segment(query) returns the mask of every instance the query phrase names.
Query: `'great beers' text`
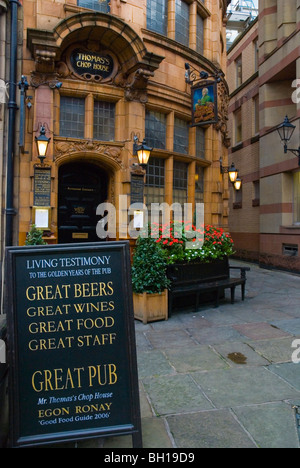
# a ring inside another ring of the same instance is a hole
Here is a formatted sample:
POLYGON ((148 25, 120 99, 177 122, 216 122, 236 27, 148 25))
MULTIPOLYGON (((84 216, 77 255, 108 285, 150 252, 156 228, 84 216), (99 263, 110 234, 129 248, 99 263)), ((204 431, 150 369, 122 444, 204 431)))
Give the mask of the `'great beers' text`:
POLYGON ((30 301, 41 301, 56 300, 69 299, 71 293, 73 293, 73 297, 76 298, 99 297, 104 296, 112 296, 114 293, 113 286, 112 282, 104 283, 106 282, 94 283, 77 283, 73 285, 68 284, 64 285, 60 285, 52 286, 54 285, 38 286, 29 286, 26 290, 26 298, 30 301))

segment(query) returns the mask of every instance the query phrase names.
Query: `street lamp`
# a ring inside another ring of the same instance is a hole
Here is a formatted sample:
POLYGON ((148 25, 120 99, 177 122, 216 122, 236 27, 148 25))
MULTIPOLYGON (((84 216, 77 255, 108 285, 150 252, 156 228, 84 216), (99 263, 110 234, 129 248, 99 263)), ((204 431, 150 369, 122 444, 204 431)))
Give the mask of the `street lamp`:
POLYGON ((236 168, 234 163, 231 164, 231 166, 223 166, 223 161, 221 157, 220 159, 220 170, 221 174, 223 174, 228 173, 230 181, 234 186, 237 191, 239 191, 241 189, 242 181, 238 176, 238 171, 236 168))
POLYGON ((283 142, 284 146, 284 153, 287 154, 289 150, 291 152, 298 157, 299 163, 299 168, 300 166, 300 147, 297 149, 292 149, 288 148, 288 144, 290 141, 296 128, 297 127, 290 123, 288 116, 286 116, 282 124, 280 124, 277 128, 278 133, 282 142, 283 142))
POLYGON ((43 125, 40 130, 40 135, 37 137, 35 137, 36 144, 37 146, 38 156, 40 160, 42 165, 43 165, 43 162, 46 157, 46 155, 49 143, 51 139, 52 138, 47 138, 46 135, 45 127, 43 125))
POLYGON ((234 183, 233 185, 234 185, 236 191, 240 191, 242 186, 242 180, 238 177, 234 183))
POLYGON ((146 145, 146 143, 145 138, 140 146, 139 144, 138 146, 138 137, 136 136, 134 137, 133 154, 137 155, 139 163, 140 166, 145 170, 147 166, 151 153, 153 149, 146 145))
POLYGON ((236 168, 235 167, 234 163, 233 162, 228 172, 230 180, 233 184, 235 183, 238 178, 238 172, 236 168))

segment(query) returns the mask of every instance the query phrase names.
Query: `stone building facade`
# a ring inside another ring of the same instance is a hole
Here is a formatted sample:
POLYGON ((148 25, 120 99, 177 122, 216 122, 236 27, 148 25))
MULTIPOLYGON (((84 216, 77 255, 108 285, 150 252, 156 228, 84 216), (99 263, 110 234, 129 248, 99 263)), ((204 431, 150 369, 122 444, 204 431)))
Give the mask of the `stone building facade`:
POLYGON ((277 129, 287 115, 296 128, 289 145, 289 149, 297 149, 299 145, 299 120, 300 116, 299 81, 300 60, 299 47, 300 2, 295 0, 288 2, 281 0, 260 0, 259 5, 259 18, 235 42, 228 52, 228 79, 230 91, 230 134, 232 138, 232 147, 230 151, 230 162, 234 161, 239 170, 243 183, 243 190, 239 193, 231 192, 230 228, 233 235, 239 256, 257 260, 264 266, 282 268, 296 271, 300 271, 300 173, 297 155, 290 152, 285 153, 277 129))
MULTIPOLYGON (((228 101, 227 85, 223 77, 219 85, 219 123, 205 128, 191 127, 191 86, 185 82, 185 63, 198 70, 204 70, 211 76, 226 70, 226 53, 225 20, 228 1, 200 0, 65 0, 23 0, 22 12, 24 18, 23 31, 22 72, 29 84, 25 99, 24 126, 24 143, 16 157, 14 188, 17 214, 15 218, 14 243, 23 245, 32 222, 44 227, 44 236, 49 244, 98 241, 95 227, 100 218, 96 214, 97 205, 107 201, 119 209, 120 195, 126 198, 125 210, 130 205, 134 177, 143 175, 132 152, 135 137, 141 144, 144 138, 153 149, 145 178, 145 202, 148 206, 153 202, 205 203, 205 222, 216 225, 228 227, 228 181, 221 178, 219 163, 220 155, 226 162, 228 142, 226 106, 228 101), (35 141, 42 127, 50 141, 45 160, 41 163, 38 157, 35 141)), ((122 221, 118 218, 116 232, 111 238, 127 237, 121 228, 122 221)))

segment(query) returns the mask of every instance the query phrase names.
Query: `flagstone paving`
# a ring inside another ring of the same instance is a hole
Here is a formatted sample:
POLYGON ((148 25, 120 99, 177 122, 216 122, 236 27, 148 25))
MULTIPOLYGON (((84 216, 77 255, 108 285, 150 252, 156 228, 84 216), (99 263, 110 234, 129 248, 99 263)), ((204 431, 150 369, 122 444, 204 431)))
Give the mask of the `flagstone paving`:
MULTIPOLYGON (((210 305, 201 306, 197 313, 189 309, 176 310, 167 322, 158 322, 146 325, 136 321, 136 331, 144 448, 300 448, 296 417, 296 410, 300 403, 300 364, 292 363, 292 353, 300 359, 300 343, 293 342, 300 339, 300 276, 274 271, 260 269, 257 265, 249 264, 251 270, 248 274, 246 298, 243 303, 237 291, 236 303, 232 305, 228 294, 217 310, 210 305)), ((131 437, 115 437, 103 440, 102 446, 107 449, 132 447, 131 437)), ((236 265, 242 262, 231 262, 236 265)))

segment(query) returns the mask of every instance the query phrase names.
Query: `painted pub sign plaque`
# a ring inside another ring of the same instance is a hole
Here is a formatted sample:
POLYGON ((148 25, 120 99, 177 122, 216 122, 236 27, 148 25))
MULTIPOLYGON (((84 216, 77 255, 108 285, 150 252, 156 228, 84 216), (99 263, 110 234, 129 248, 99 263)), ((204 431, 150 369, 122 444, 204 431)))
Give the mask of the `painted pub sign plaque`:
POLYGON ((81 244, 35 247, 7 247, 7 271, 11 272, 8 286, 7 311, 9 335, 11 447, 30 446, 113 435, 132 434, 134 447, 142 446, 132 298, 131 289, 129 244, 125 242, 110 242, 103 244, 81 244))
POLYGON ((218 101, 217 86, 217 82, 205 82, 204 84, 198 85, 192 88, 192 126, 206 126, 210 124, 218 123, 218 101))
POLYGON ((105 51, 101 53, 97 52, 90 51, 83 47, 79 47, 70 51, 69 57, 70 63, 75 74, 83 78, 88 79, 92 78, 96 81, 104 81, 110 78, 116 74, 117 68, 117 61, 113 53, 109 51, 105 51))

